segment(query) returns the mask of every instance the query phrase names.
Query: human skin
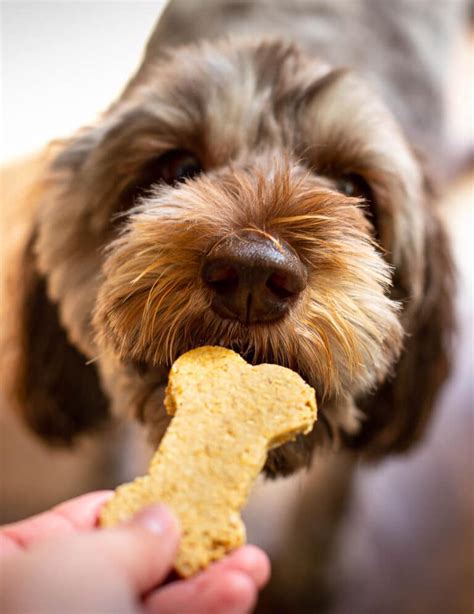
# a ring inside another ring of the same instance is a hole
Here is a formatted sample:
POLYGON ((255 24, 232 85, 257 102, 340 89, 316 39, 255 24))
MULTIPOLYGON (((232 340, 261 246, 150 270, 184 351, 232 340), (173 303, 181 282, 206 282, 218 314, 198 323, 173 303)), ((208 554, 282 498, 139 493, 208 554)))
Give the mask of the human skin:
POLYGON ((110 490, 88 494, 69 501, 47 512, 18 523, 5 526, 0 532, 1 610, 7 614, 52 614, 66 611, 71 614, 95 613, 146 614, 160 613, 227 614, 244 614, 251 611, 256 602, 258 591, 269 579, 269 563, 265 554, 254 546, 244 546, 190 579, 173 581, 161 586, 171 570, 179 542, 179 530, 176 520, 163 505, 154 505, 137 514, 131 521, 113 529, 97 529, 97 519, 101 506, 111 495, 110 490))

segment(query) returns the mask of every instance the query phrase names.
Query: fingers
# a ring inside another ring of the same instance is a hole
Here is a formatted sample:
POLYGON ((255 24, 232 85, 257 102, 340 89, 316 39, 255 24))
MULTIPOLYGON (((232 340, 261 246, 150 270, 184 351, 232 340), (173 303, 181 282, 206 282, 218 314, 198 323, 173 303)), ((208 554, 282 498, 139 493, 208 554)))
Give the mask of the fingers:
MULTIPOLYGON (((70 547, 80 552, 85 565, 89 555, 92 561, 95 556, 106 557, 116 570, 129 582, 133 589, 139 592, 149 590, 155 586, 167 575, 174 561, 179 541, 179 532, 176 521, 163 506, 152 506, 137 514, 127 525, 114 529, 99 531, 85 532, 79 536, 79 541, 71 535, 70 547)), ((21 522, 5 526, 0 535, 0 554, 7 555, 49 539, 65 537, 69 534, 84 531, 95 526, 100 508, 112 493, 105 491, 89 494, 69 501, 50 511, 21 522)))
POLYGON ((251 611, 256 603, 258 590, 268 581, 270 573, 270 566, 267 556, 259 549, 253 546, 244 546, 217 563, 213 564, 209 569, 188 580, 175 582, 155 591, 146 600, 146 612, 150 614, 171 614, 177 612, 197 614, 243 614, 251 611))
POLYGON ((160 589, 147 598, 145 605, 145 611, 149 614, 175 614, 179 612, 183 614, 243 614, 251 611, 256 602, 257 594, 257 589, 254 583, 246 574, 233 570, 218 570, 211 572, 204 572, 198 577, 185 581, 180 581, 160 589))
POLYGON ((7 606, 5 611, 35 614, 39 611, 58 614, 82 614, 86 612, 107 612, 136 614, 141 595, 156 587, 168 574, 174 562, 179 540, 179 532, 176 521, 163 506, 153 506, 144 510, 128 523, 112 529, 90 530, 62 536, 58 539, 52 539, 26 551, 12 555, 2 570, 2 580, 4 587, 2 598, 7 606))
POLYGON ((112 491, 99 491, 75 498, 56 507, 51 510, 22 521, 5 526, 1 529, 0 538, 0 556, 2 556, 38 543, 46 539, 55 538, 69 533, 89 529, 95 526, 100 508, 112 495, 112 491))
POLYGON ((213 565, 213 569, 217 568, 221 569, 242 571, 251 578, 259 589, 263 587, 268 581, 270 577, 270 563, 266 554, 260 549, 252 545, 246 545, 234 551, 223 559, 213 565))

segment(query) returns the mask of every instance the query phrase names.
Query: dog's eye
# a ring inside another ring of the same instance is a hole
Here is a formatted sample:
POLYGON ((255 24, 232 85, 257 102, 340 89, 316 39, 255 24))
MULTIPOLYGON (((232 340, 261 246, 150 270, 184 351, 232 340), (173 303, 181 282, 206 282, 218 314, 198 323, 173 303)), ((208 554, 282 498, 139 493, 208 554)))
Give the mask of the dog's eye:
POLYGON ((337 190, 350 197, 354 197, 361 198, 370 203, 372 201, 373 197, 372 191, 369 185, 364 178, 356 174, 349 174, 343 176, 336 181, 337 190))
POLYGON ((336 186, 339 191, 347 196, 359 198, 365 200, 364 211, 368 220, 371 222, 373 229, 374 235, 377 239, 379 235, 379 220, 378 220, 376 204, 373 191, 367 181, 359 175, 353 173, 345 175, 336 180, 336 186))
POLYGON ((172 185, 189 178, 191 178, 202 172, 202 167, 197 157, 192 153, 186 150, 175 149, 167 152, 159 156, 148 161, 139 171, 134 179, 124 191, 121 200, 121 204, 117 211, 125 211, 135 204, 138 198, 147 195, 152 187, 162 182, 172 185))
POLYGON ((161 156, 157 161, 156 169, 158 178, 169 184, 172 184, 195 176, 201 172, 202 168, 201 164, 195 155, 188 151, 184 150, 171 150, 161 156))

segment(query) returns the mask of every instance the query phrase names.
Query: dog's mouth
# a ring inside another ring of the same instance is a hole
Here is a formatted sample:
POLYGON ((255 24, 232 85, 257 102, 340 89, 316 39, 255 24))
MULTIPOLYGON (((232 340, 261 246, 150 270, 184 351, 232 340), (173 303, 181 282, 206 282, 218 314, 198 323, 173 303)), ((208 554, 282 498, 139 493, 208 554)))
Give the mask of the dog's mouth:
MULTIPOLYGON (((263 355, 259 353, 253 348, 236 341, 229 344, 222 344, 222 346, 235 352, 241 356, 246 362, 254 366, 261 364, 275 364, 292 370, 298 374, 308 385, 315 387, 316 385, 309 373, 302 369, 297 365, 284 364, 270 353, 263 355)), ((210 343, 200 339, 201 342, 190 348, 186 351, 207 345, 221 345, 218 343, 210 343)), ((168 374, 172 366, 172 362, 167 361, 163 366, 168 374)), ((139 363, 140 372, 144 373, 150 370, 146 365, 139 363)))
POLYGON ((262 356, 258 355, 253 348, 248 348, 242 349, 238 343, 230 344, 229 348, 239 354, 245 361, 254 366, 261 364, 274 364, 288 368, 290 368, 295 372, 308 384, 314 387, 316 383, 311 381, 311 378, 307 372, 295 365, 283 364, 271 355, 262 356))
POLYGON ((244 348, 240 343, 234 342, 229 345, 227 348, 237 353, 247 362, 252 365, 261 364, 264 362, 274 362, 269 360, 257 360, 255 350, 252 348, 244 348))
MULTIPOLYGON (((279 364, 276 360, 264 357, 257 357, 257 354, 253 348, 245 348, 239 343, 235 342, 228 345, 222 346, 235 352, 241 356, 245 361, 254 366, 260 364, 266 363, 279 364)), ((144 373, 152 369, 145 363, 140 362, 135 364, 139 371, 144 373)), ((217 343, 209 343, 204 340, 200 343, 190 348, 187 351, 208 345, 221 345, 217 343)), ((168 361, 162 365, 167 373, 171 369, 173 362, 168 361)))

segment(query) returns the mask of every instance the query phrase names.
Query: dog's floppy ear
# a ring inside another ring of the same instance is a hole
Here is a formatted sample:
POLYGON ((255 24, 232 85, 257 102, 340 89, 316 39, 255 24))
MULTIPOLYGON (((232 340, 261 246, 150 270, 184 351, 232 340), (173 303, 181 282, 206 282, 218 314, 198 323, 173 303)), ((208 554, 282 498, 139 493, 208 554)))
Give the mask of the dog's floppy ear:
MULTIPOLYGON (((429 206, 426 211, 426 232, 424 246, 425 268, 422 300, 414 308, 410 309, 410 297, 399 297, 405 305, 406 312, 405 325, 406 332, 405 347, 392 378, 387 380, 377 392, 359 403, 366 416, 360 432, 349 444, 361 449, 370 457, 377 457, 389 452, 401 452, 407 449, 422 436, 435 404, 439 391, 449 372, 452 336, 454 328, 454 271, 448 238, 435 211, 429 206)), ((429 186, 425 184, 426 191, 430 192, 429 186)), ((395 280, 395 293, 398 286, 395 280)))
POLYGON ((12 381, 9 387, 12 400, 31 428, 39 435, 53 444, 71 444, 78 435, 97 429, 104 423, 108 415, 108 402, 101 388, 95 364, 87 361, 96 354, 90 321, 99 282, 103 246, 109 237, 110 213, 106 208, 107 200, 84 168, 96 153, 113 122, 104 121, 101 126, 83 129, 70 139, 53 144, 29 199, 36 203, 34 211, 26 216, 30 222, 29 240, 25 242, 22 259, 16 258, 12 269, 16 284, 14 291, 17 313, 12 315, 14 331, 10 345, 14 345, 12 381), (95 198, 99 200, 101 207, 97 206, 95 198))
POLYGON ((107 401, 101 389, 95 366, 87 363, 87 359, 69 342, 65 331, 60 324, 57 307, 48 297, 45 279, 36 268, 33 235, 25 248, 20 277, 22 284, 16 320, 18 346, 14 372, 9 375, 13 378, 11 386, 14 399, 24 420, 33 431, 53 445, 70 445, 78 435, 97 429, 104 423, 108 416, 107 401))

